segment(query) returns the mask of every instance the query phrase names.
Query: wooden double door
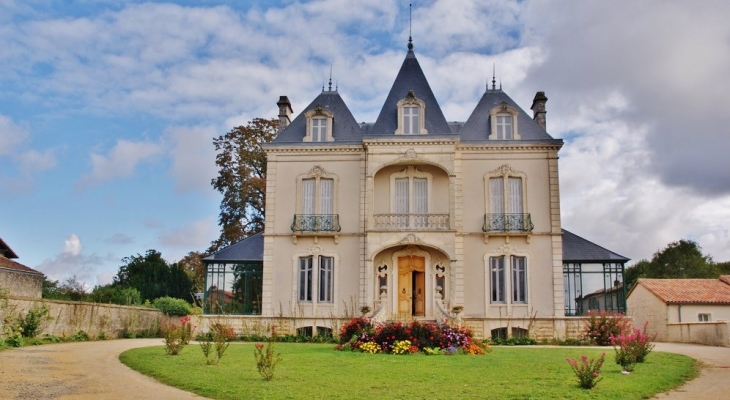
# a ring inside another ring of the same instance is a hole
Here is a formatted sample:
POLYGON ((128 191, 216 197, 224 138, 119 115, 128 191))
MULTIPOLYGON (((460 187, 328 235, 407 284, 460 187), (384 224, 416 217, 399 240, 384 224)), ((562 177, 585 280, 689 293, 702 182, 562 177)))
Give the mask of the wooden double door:
POLYGON ((409 255, 398 258, 398 315, 425 316, 426 293, 425 282, 425 257, 409 255))

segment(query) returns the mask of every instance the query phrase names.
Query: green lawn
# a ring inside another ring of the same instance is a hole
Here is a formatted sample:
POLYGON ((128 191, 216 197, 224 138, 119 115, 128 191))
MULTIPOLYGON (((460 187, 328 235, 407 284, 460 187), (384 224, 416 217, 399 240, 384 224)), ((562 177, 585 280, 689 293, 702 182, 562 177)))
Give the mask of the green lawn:
POLYGON ((482 356, 457 355, 447 356, 368 354, 333 350, 333 345, 276 343, 276 348, 284 359, 277 366, 274 379, 268 382, 263 380, 256 370, 252 343, 233 343, 219 365, 207 366, 200 347, 190 344, 179 356, 167 356, 163 346, 133 349, 123 353, 120 358, 123 363, 164 383, 211 398, 230 399, 244 398, 259 399, 316 399, 333 398, 360 399, 412 399, 479 398, 483 399, 526 398, 612 398, 619 399, 646 398, 679 385, 697 375, 695 360, 685 356, 666 353, 651 353, 645 363, 637 365, 632 375, 621 375, 619 366, 613 362, 613 349, 577 348, 495 347, 493 352, 482 356), (601 351, 606 351, 606 361, 602 373, 604 379, 592 390, 581 389, 565 357, 579 358, 582 353, 592 357, 600 355, 601 351))

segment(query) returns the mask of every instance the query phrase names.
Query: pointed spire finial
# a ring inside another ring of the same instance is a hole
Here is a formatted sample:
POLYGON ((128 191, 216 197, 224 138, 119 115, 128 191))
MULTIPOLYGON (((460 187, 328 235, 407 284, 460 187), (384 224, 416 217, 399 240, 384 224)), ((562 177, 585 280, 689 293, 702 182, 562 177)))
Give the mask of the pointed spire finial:
POLYGON ((412 40, 412 4, 409 3, 409 33, 408 50, 412 52, 413 47, 412 40))
POLYGON ((492 90, 496 90, 496 63, 493 63, 493 73, 492 86, 492 90))
POLYGON ((328 91, 332 91, 332 62, 331 64, 330 73, 329 78, 328 91))
POLYGON ((500 77, 500 82, 499 89, 501 92, 502 88, 502 84, 501 79, 500 77))

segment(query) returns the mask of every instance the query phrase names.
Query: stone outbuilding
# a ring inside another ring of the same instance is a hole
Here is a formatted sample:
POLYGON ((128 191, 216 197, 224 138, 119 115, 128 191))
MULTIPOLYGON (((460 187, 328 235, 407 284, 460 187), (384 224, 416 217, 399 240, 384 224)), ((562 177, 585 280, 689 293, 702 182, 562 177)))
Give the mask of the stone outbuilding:
POLYGON ((724 275, 717 279, 639 279, 629 292, 627 299, 628 315, 633 318, 634 326, 641 327, 648 322, 648 334, 656 334, 656 341, 698 343, 709 345, 730 346, 730 331, 727 324, 730 319, 730 275, 724 275))
POLYGON ((17 254, 0 238, 0 288, 5 291, 8 296, 18 297, 41 298, 42 292, 42 283, 44 279, 44 274, 17 262, 13 260, 18 258, 17 254))

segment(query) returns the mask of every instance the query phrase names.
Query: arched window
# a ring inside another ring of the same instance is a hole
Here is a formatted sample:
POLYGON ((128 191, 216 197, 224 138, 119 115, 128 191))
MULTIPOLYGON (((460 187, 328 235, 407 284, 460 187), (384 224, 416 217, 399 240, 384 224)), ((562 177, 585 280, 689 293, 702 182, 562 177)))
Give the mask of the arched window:
POLYGON ((398 125, 395 134, 406 135, 414 135, 427 134, 427 131, 425 127, 425 103, 416 97, 413 91, 409 91, 406 97, 398 102, 397 105, 398 125))

